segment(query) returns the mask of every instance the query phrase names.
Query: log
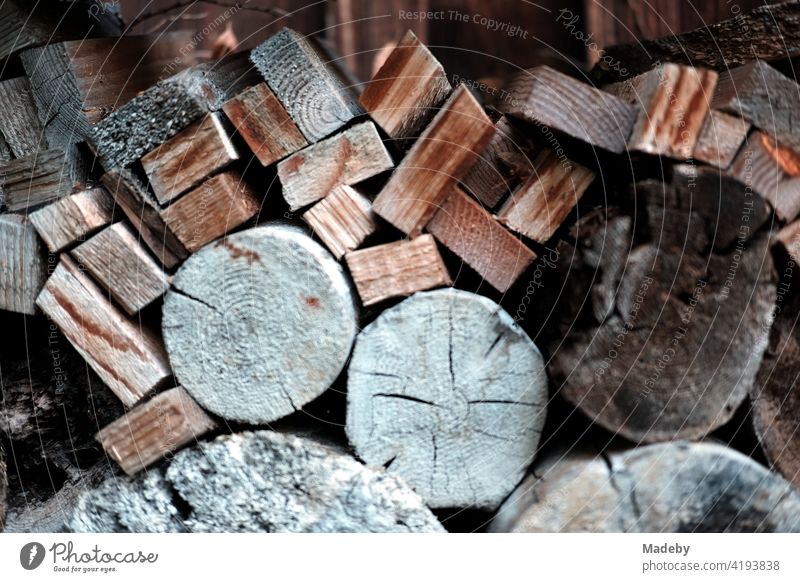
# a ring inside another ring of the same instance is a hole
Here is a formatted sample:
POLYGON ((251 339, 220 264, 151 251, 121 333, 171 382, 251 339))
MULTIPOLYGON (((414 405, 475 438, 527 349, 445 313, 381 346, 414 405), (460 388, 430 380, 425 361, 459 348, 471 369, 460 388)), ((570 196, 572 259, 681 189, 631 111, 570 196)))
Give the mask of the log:
POLYGON ((417 292, 432 289, 436 287, 452 285, 452 280, 432 236, 427 233, 414 239, 384 244, 347 253, 345 259, 363 306, 367 307, 395 297, 405 297, 417 292))
POLYGON ((156 467, 133 479, 111 479, 84 494, 72 514, 68 530, 75 532, 333 532, 444 532, 443 528, 417 495, 402 481, 380 470, 366 468, 351 457, 308 439, 266 431, 223 436, 178 453, 167 468, 156 467))
POLYGON ((544 421, 548 392, 544 361, 537 347, 502 308, 487 298, 458 290, 443 290, 417 294, 383 313, 359 334, 348 373, 346 431, 351 444, 368 465, 383 466, 409 483, 431 507, 471 507, 494 510, 521 480, 536 451, 544 421))
POLYGON ((631 79, 603 88, 638 108, 638 114, 628 141, 629 150, 670 157, 680 160, 690 160, 707 115, 719 75, 713 71, 667 63, 631 79))
POLYGON ((255 193, 238 172, 228 171, 210 178, 162 211, 161 215, 166 225, 189 252, 195 252, 208 243, 221 237, 243 224, 258 214, 261 204, 255 193))
POLYGON ((55 253, 65 249, 93 234, 112 222, 114 210, 114 203, 106 190, 101 187, 96 187, 63 197, 59 200, 32 213, 29 218, 31 223, 50 251, 55 253))
POLYGON ((191 125, 144 156, 141 161, 156 198, 161 205, 165 205, 186 191, 197 186, 212 174, 224 168, 240 158, 238 153, 217 114, 211 113, 191 125))
POLYGON ((72 250, 71 254, 88 273, 107 290, 112 298, 130 315, 134 315, 161 297, 169 287, 169 278, 147 251, 141 246, 135 234, 127 223, 117 222, 98 233, 72 250))
POLYGON ((573 455, 547 462, 537 472, 541 477, 529 476, 519 487, 499 511, 490 529, 497 532, 586 532, 717 533, 800 532, 800 495, 784 480, 741 453, 718 444, 677 441, 606 454, 601 457, 573 455))
POLYGON ((357 249, 363 243, 365 239, 377 230, 377 219, 372 210, 371 202, 364 196, 349 186, 344 185, 334 187, 327 196, 313 206, 303 214, 303 219, 337 259, 341 259, 347 252, 357 249))
POLYGON ((552 237, 555 232, 576 205, 595 178, 595 172, 562 156, 557 155, 556 151, 544 148, 539 153, 534 160, 532 172, 502 205, 497 214, 498 220, 512 230, 542 244, 552 237))
POLYGON ((0 162, 0 197, 5 199, 6 210, 10 212, 24 212, 36 209, 84 187, 87 181, 88 169, 80 152, 73 145, 66 149, 45 149, 37 151, 24 157, 5 162, 0 162))
POLYGON ((373 123, 365 121, 327 139, 318 142, 294 154, 278 164, 278 174, 283 190, 283 195, 291 210, 296 210, 309 205, 323 198, 336 186, 356 184, 392 168, 394 164, 373 123))
POLYGON ((596 147, 615 153, 620 153, 624 151, 638 114, 637 108, 614 96, 545 66, 540 66, 519 73, 512 78, 498 107, 503 113, 540 127, 558 131, 596 147))
POLYGON ((110 193, 134 228, 138 231, 140 238, 151 251, 159 262, 167 269, 172 269, 187 257, 189 253, 162 217, 157 203, 147 189, 132 172, 125 170, 113 170, 108 172, 101 177, 101 182, 110 193))
POLYGON ((225 419, 257 424, 271 422, 298 410, 330 387, 345 366, 356 331, 356 315, 353 298, 341 267, 324 249, 300 231, 285 226, 271 225, 236 233, 202 249, 187 260, 174 277, 172 290, 167 293, 163 310, 163 334, 172 365, 179 382, 202 407, 225 419), (304 365, 296 365, 299 352, 303 354, 304 365))
POLYGON ((465 175, 489 142, 494 132, 493 124, 468 89, 462 85, 456 89, 411 148, 374 201, 374 209, 376 213, 407 235, 416 238, 435 213, 446 196, 465 175))
POLYGON ((284 107, 307 141, 312 144, 342 128, 351 120, 364 113, 351 86, 342 77, 314 39, 300 34, 293 30, 284 28, 254 49, 251 54, 252 62, 284 107))
POLYGON ((25 217, 18 215, 0 215, 0 277, 0 309, 20 313, 32 315, 36 313, 35 300, 47 277, 47 269, 42 246, 33 227, 25 217))
POLYGON ((107 299, 102 291, 75 263, 68 255, 62 255, 59 263, 46 283, 35 304, 57 325, 64 335, 125 406, 129 407, 167 380, 172 374, 162 342, 152 331, 122 313, 107 299))
POLYGON ((38 116, 29 79, 25 77, 17 77, 0 82, 0 133, 15 158, 22 158, 47 148, 48 142, 44 135, 38 116))
POLYGON ((107 116, 93 127, 89 142, 106 170, 121 169, 131 164, 208 113, 220 110, 224 102, 248 87, 257 83, 257 77, 249 62, 249 53, 233 53, 217 61, 200 63, 154 85, 107 116))
POLYGON ((129 475, 133 475, 163 458, 171 459, 176 451, 214 429, 216 424, 189 395, 183 388, 177 387, 156 395, 148 401, 138 405, 124 416, 105 427, 97 435, 97 439, 111 458, 129 475))
POLYGON ((426 226, 426 230, 473 269, 493 287, 502 293, 506 292, 526 269, 536 259, 536 254, 517 238, 500 225, 493 217, 460 188, 456 187, 452 193, 446 198, 441 208, 426 226))
POLYGON ((694 159, 710 164, 722 169, 727 169, 740 149, 747 136, 751 126, 749 122, 738 117, 732 116, 716 110, 710 110, 694 148, 693 155, 694 159))
POLYGON ((244 91, 224 104, 223 109, 228 118, 245 141, 261 164, 266 167, 292 154, 308 145, 307 141, 284 107, 266 83, 262 82, 244 91))
POLYGON ((373 120, 392 138, 400 141, 416 137, 421 132, 450 93, 451 86, 443 67, 426 47, 419 40, 410 29, 393 50, 380 68, 366 86, 360 98, 361 104, 373 120))

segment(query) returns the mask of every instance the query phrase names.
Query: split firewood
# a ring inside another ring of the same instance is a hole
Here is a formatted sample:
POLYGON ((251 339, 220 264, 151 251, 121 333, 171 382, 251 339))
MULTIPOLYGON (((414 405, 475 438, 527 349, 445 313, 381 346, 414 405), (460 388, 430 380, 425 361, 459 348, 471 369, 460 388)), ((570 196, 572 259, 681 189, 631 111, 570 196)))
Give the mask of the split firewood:
POLYGON ((611 81, 645 72, 660 63, 669 62, 710 68, 721 72, 756 59, 770 61, 796 56, 800 34, 795 24, 800 16, 800 2, 793 1, 761 6, 746 14, 737 13, 735 17, 681 34, 673 34, 660 38, 607 47, 603 51, 603 58, 596 64, 593 74, 596 78, 611 81))
POLYGON ((224 104, 223 109, 229 119, 263 166, 270 165, 305 147, 309 144, 282 104, 266 83, 262 82, 244 91, 224 104))
POLYGON ((427 233, 412 240, 400 241, 349 252, 345 256, 347 265, 363 306, 370 306, 395 297, 405 297, 414 293, 439 287, 452 285, 452 280, 432 236, 427 233))
POLYGON ((595 172, 562 156, 558 156, 554 150, 542 149, 532 163, 533 169, 530 175, 512 194, 499 209, 497 216, 499 221, 512 230, 543 244, 550 239, 578 202, 595 177, 595 172))
POLYGON ((47 276, 47 269, 42 246, 33 227, 25 217, 18 215, 0 215, 0 276, 0 309, 19 313, 32 314, 36 313, 35 300, 47 276))
POLYGON ((638 114, 638 109, 615 96, 570 77, 544 65, 517 73, 506 89, 507 95, 497 105, 504 113, 540 127, 558 131, 589 144, 614 153, 620 153, 624 151, 638 114))
POLYGON ((693 155, 694 159, 710 164, 722 169, 728 169, 747 136, 751 126, 746 120, 714 110, 710 110, 694 148, 693 155))
POLYGON ((507 291, 531 263, 535 260, 536 256, 526 245, 504 228, 484 209, 460 188, 456 187, 443 203, 440 209, 426 226, 426 230, 445 246, 463 260, 493 287, 503 293, 507 291))
POLYGON ((248 53, 234 53, 217 61, 200 63, 154 85, 108 115, 93 127, 90 143, 106 170, 121 169, 131 164, 208 113, 220 110, 224 102, 248 87, 258 83, 257 75, 250 64, 248 53))
POLYGON ((327 139, 318 142, 296 153, 278 164, 278 174, 282 187, 283 195, 291 210, 296 210, 309 205, 323 198, 336 186, 356 184, 392 168, 394 164, 373 123, 365 121, 327 139))
POLYGON ((162 211, 161 215, 167 226, 189 252, 194 252, 210 242, 219 238, 253 218, 260 210, 261 202, 253 191, 238 172, 231 171, 219 174, 207 180, 162 211))
POLYGON ((545 407, 548 397, 544 360, 536 346, 503 309, 489 299, 459 290, 443 290, 417 294, 383 313, 359 335, 348 372, 347 403, 347 434, 358 455, 370 465, 384 465, 390 473, 400 476, 422 496, 430 507, 471 507, 494 510, 521 479, 534 457, 545 418, 545 407))
POLYGON ((86 240, 86 237, 111 223, 113 217, 114 203, 106 190, 101 187, 96 187, 67 196, 31 214, 29 218, 31 223, 50 251, 55 253, 69 247, 77 242, 86 240))
POLYGON ((31 211, 84 187, 87 181, 88 169, 81 153, 74 145, 65 150, 59 149, 46 149, 34 152, 22 158, 0 163, 0 199, 4 199, 6 209, 11 212, 23 212, 31 211))
POLYGON ((110 294, 113 299, 130 315, 134 315, 163 295, 169 286, 169 278, 147 251, 140 245, 134 232, 127 223, 118 222, 101 231, 72 250, 71 254, 110 294))
POLYGON ((129 221, 138 232, 141 239, 165 268, 171 269, 179 264, 189 253, 175 234, 162 217, 157 203, 148 190, 133 173, 127 170, 113 170, 101 176, 101 182, 110 193, 129 221))
POLYGON ((22 158, 48 148, 48 141, 44 135, 38 116, 29 79, 25 77, 17 77, 0 82, 0 133, 15 158, 22 158))
POLYGON ((494 132, 494 125, 466 86, 461 85, 451 95, 398 166, 387 183, 374 201, 374 212, 411 237, 417 237, 452 189, 466 174, 488 144, 494 132))
POLYGON ((330 387, 345 366, 356 331, 356 315, 353 298, 343 270, 330 254, 308 236, 291 227, 272 225, 247 230, 227 237, 202 249, 188 259, 175 275, 173 289, 167 293, 163 310, 163 333, 169 356, 179 382, 204 408, 226 419, 257 424, 271 422, 298 410, 330 387), (302 354, 303 364, 298 366, 298 354, 302 354))
POLYGON ((796 221, 787 225, 780 230, 776 236, 776 241, 784 252, 784 260, 789 259, 796 263, 800 263, 800 221, 796 221))
POLYGON ((601 456, 573 455, 551 460, 524 481, 500 509, 491 527, 494 532, 657 532, 661 533, 716 532, 750 533, 759 532, 800 532, 800 495, 785 481, 745 455, 719 444, 678 441, 647 446, 601 456))
POLYGON ((433 116, 437 108, 444 102, 451 90, 451 86, 443 67, 410 29, 394 49, 363 91, 359 101, 373 120, 393 139, 402 140, 415 137, 419 134, 433 116))
POLYGON ((21 59, 31 83, 39 117, 51 147, 63 147, 83 141, 91 135, 91 128, 110 112, 118 108, 162 78, 167 67, 177 65, 181 70, 191 64, 191 58, 184 59, 180 51, 191 39, 187 32, 175 32, 154 36, 126 36, 111 38, 71 40, 22 51, 21 59))
POLYGON ((372 210, 371 202, 364 196, 350 186, 343 185, 334 187, 329 194, 303 214, 303 218, 336 258, 341 259, 347 252, 357 249, 369 235, 373 234, 377 228, 377 219, 372 210))
POLYGON ((0 443, 0 532, 4 531, 5 524, 6 504, 6 500, 8 488, 7 473, 4 450, 1 441, 0 443))
POLYGON ((198 185, 209 176, 238 160, 239 156, 217 114, 210 113, 142 157, 141 162, 157 200, 161 205, 165 205, 181 194, 198 185))
POLYGON ((79 267, 68 255, 62 255, 59 264, 47 281, 35 304, 57 325, 64 335, 108 386, 126 406, 132 406, 146 394, 152 391, 171 376, 171 369, 161 341, 153 332, 121 312, 108 300, 103 292, 79 267))
POLYGON ((156 395, 146 402, 140 404, 119 419, 104 428, 98 433, 97 438, 107 452, 129 476, 146 468, 162 458, 171 458, 173 453, 216 427, 215 421, 208 416, 183 388, 177 387, 156 395))
POLYGON ((401 480, 381 470, 367 468, 348 455, 309 439, 266 431, 223 436, 178 453, 167 468, 155 467, 133 479, 111 478, 98 487, 86 491, 72 512, 68 530, 76 532, 392 532, 443 532, 443 528, 417 494, 401 480))
POLYGON ((627 143, 629 150, 670 157, 682 160, 692 159, 693 152, 707 115, 717 82, 718 74, 713 71, 667 63, 631 79, 603 88, 638 108, 638 115, 627 143))
POLYGON ((282 104, 309 143, 317 142, 343 127, 354 118, 364 113, 351 86, 345 81, 317 42, 288 28, 284 28, 253 50, 251 54, 251 60, 282 104))

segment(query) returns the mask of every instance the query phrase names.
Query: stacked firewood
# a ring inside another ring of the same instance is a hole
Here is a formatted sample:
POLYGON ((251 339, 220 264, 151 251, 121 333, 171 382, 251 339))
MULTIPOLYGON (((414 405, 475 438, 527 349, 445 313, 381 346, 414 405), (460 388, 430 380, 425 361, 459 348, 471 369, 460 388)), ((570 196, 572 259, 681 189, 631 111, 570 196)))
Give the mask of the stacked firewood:
MULTIPOLYGON (((800 256, 800 137, 791 120, 800 103, 800 86, 785 73, 792 48, 727 69, 656 59, 624 78, 616 68, 597 67, 593 84, 544 66, 522 71, 489 98, 463 83, 453 86, 433 54, 409 31, 370 80, 359 87, 324 43, 284 28, 255 48, 210 62, 187 60, 181 35, 115 37, 105 28, 88 40, 36 38, 1 55, 18 61, 24 74, 0 81, 0 195, 0 309, 48 320, 54 337, 68 341, 70 359, 85 361, 97 391, 110 390, 118 402, 102 396, 104 414, 85 415, 85 404, 67 406, 32 379, 2 363, 5 416, 1 441, 16 460, 33 443, 37 416, 68 415, 80 434, 90 433, 128 477, 118 478, 105 459, 73 461, 64 442, 44 455, 47 467, 57 456, 69 477, 33 502, 25 498, 26 468, 6 469, 0 448, 0 524, 7 490, 9 530, 147 531, 438 531, 454 510, 472 509, 496 531, 800 531, 800 448, 795 381, 798 301, 791 270, 800 256)), ((0 16, 11 30, 24 11, 12 2, 0 16)))

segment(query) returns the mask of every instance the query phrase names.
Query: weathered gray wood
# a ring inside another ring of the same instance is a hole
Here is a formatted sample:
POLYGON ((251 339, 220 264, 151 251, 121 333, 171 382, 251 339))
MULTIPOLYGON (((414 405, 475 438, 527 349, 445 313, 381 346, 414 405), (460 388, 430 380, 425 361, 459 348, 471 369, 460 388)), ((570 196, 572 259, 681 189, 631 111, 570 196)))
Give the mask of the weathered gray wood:
POLYGON ((347 252, 357 249, 369 235, 373 234, 378 228, 377 219, 372 210, 371 202, 364 196, 349 186, 337 186, 324 198, 303 214, 303 218, 336 258, 341 259, 347 252))
POLYGON ((32 225, 25 217, 18 215, 0 215, 0 277, 0 309, 27 314, 36 313, 35 300, 47 276, 47 271, 43 248, 32 225))
POLYGON ((177 273, 165 300, 162 325, 167 351, 179 382, 204 408, 226 419, 259 424, 273 421, 295 411, 324 392, 341 372, 349 354, 356 330, 356 315, 353 298, 341 267, 327 251, 302 232, 285 226, 271 225, 247 230, 227 237, 202 249, 188 259, 177 273))
POLYGON ((693 156, 696 160, 714 165, 722 169, 728 168, 742 145, 750 129, 750 123, 743 119, 714 110, 710 110, 694 148, 693 156))
POLYGON ((323 198, 336 186, 356 184, 392 168, 393 162, 372 122, 364 122, 301 150, 278 164, 278 173, 284 198, 293 211, 309 205, 323 198))
POLYGON ((800 532, 800 495, 787 482, 743 454, 718 444, 677 442, 647 446, 594 458, 584 455, 572 455, 546 462, 523 482, 499 511, 492 524, 492 531, 513 532, 643 532, 647 533, 778 532, 800 532))
POLYGON ((66 150, 56 149, 36 151, 22 158, 0 163, 0 198, 4 198, 7 211, 14 212, 27 212, 42 206, 76 190, 83 189, 87 181, 88 171, 82 155, 75 146, 70 146, 66 150))
POLYGON ((110 223, 113 219, 114 203, 106 190, 101 187, 97 187, 64 197, 57 201, 31 214, 29 218, 31 223, 34 227, 51 252, 58 252, 87 237, 110 223))
POLYGON ((266 431, 223 436, 178 453, 167 468, 154 468, 134 479, 109 479, 99 487, 85 492, 72 514, 68 529, 79 532, 443 532, 443 528, 417 495, 403 481, 380 470, 366 468, 351 457, 309 439, 266 431))
POLYGON ((39 119, 29 79, 25 77, 19 77, 0 82, 0 132, 15 158, 21 158, 47 148, 49 144, 43 133, 39 119))
POLYGON ((312 38, 304 36, 285 27, 252 51, 251 60, 285 108, 308 142, 313 143, 328 136, 345 125, 355 117, 364 113, 353 90, 329 61, 325 53, 312 38))
POLYGON ((382 465, 408 482, 432 507, 457 507, 496 508, 523 476, 536 451, 544 421, 548 392, 544 361, 536 346, 504 310, 487 298, 457 290, 442 290, 417 294, 384 312, 359 335, 348 371, 347 406, 347 435, 359 456, 370 465, 382 465))
POLYGON ((8 487, 7 472, 4 449, 1 442, 0 444, 0 533, 4 530, 5 525, 6 505, 6 500, 8 487))

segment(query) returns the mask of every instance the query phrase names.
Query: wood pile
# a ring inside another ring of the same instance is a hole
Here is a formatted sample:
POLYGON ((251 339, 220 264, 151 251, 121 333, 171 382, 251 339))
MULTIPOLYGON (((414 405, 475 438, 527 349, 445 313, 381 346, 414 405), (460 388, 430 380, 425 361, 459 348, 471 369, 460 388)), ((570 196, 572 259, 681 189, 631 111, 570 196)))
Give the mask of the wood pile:
MULTIPOLYGON (((7 331, 0 359, 0 522, 10 531, 438 531, 800 531, 799 292, 793 273, 800 256, 800 136, 792 121, 800 102, 800 85, 788 75, 797 46, 784 46, 760 8, 748 17, 759 37, 755 54, 743 57, 733 23, 715 25, 722 58, 681 59, 670 40, 654 41, 648 56, 619 47, 607 50, 634 74, 622 78, 602 60, 589 81, 542 66, 518 72, 491 103, 466 83, 451 85, 442 65, 411 31, 404 35, 371 80, 358 87, 323 43, 284 28, 255 48, 211 61, 185 59, 182 35, 130 36, 81 20, 55 35, 51 15, 33 11, 42 32, 0 52, 19 66, 0 82, 0 313, 7 331)), ((13 1, 0 7, 0 23, 12 30, 27 9, 13 1)), ((698 31, 677 38, 694 47, 705 47, 698 31)), ((800 1, 773 10, 797 16, 800 1)))

